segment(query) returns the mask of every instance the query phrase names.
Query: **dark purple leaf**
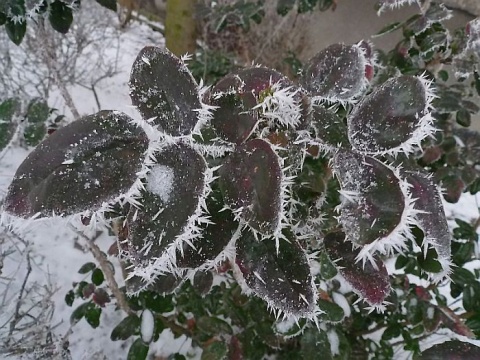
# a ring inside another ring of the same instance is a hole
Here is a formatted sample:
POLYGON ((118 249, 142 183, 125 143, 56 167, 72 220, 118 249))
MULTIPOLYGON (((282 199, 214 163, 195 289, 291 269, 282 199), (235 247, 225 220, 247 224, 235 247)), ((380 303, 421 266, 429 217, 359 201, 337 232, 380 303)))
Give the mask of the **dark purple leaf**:
POLYGON ((420 212, 417 215, 418 226, 421 228, 425 236, 424 242, 426 246, 430 246, 435 249, 439 260, 442 265, 444 271, 448 271, 451 253, 451 236, 447 222, 441 198, 437 187, 429 176, 421 172, 405 171, 402 175, 411 186, 410 193, 415 200, 414 204, 414 208, 420 212))
POLYGON ((374 154, 402 149, 409 151, 411 146, 415 145, 431 133, 431 120, 428 114, 429 99, 430 95, 424 81, 416 77, 408 76, 401 76, 387 81, 362 100, 354 109, 347 119, 350 142, 355 149, 362 152, 374 154))
POLYGON ((195 240, 195 249, 184 242, 182 251, 177 250, 177 267, 184 268, 194 269, 203 265, 208 262, 213 262, 217 257, 225 248, 230 241, 238 226, 238 222, 234 221, 234 217, 230 211, 221 211, 224 205, 222 201, 215 201, 209 198, 207 202, 207 207, 211 216, 211 223, 206 225, 202 230, 202 237, 195 240))
POLYGON ((133 103, 145 119, 156 118, 153 122, 162 131, 173 136, 186 135, 191 133, 198 121, 196 110, 200 109, 201 105, 196 82, 183 62, 167 50, 151 46, 142 49, 138 55, 133 65, 130 77, 130 95, 133 103))
POLYGON ((190 217, 194 215, 204 190, 207 166, 203 157, 191 147, 184 144, 180 143, 168 145, 155 155, 156 161, 146 179, 146 185, 140 200, 141 208, 132 207, 127 217, 129 251, 135 261, 142 262, 154 258, 161 257, 165 250, 175 241, 177 237, 184 232, 190 217))
POLYGON ((299 316, 310 316, 315 308, 315 298, 316 292, 312 283, 312 277, 306 255, 296 240, 280 240, 278 253, 274 240, 256 241, 251 231, 245 231, 237 242, 237 252, 235 262, 242 275, 246 285, 258 296, 265 300, 271 306, 288 314, 299 316))
POLYGON ((139 292, 144 290, 148 290, 160 294, 168 294, 174 291, 181 282, 182 280, 181 278, 171 273, 166 273, 156 277, 153 283, 147 285, 147 284, 142 278, 138 276, 134 276, 126 280, 126 286, 128 294, 135 294, 139 292))
POLYGON ((266 235, 271 234, 277 229, 280 220, 281 208, 281 191, 282 172, 278 157, 266 141, 259 139, 253 139, 244 144, 237 147, 234 153, 229 156, 219 171, 221 188, 225 202, 233 211, 238 213, 252 228, 266 235))
POLYGON ((84 117, 58 130, 42 142, 20 165, 10 186, 5 201, 5 210, 12 214, 27 218, 39 212, 42 216, 77 213, 87 210, 96 210, 104 203, 112 200, 129 189, 137 178, 137 173, 141 168, 145 152, 148 146, 148 138, 141 129, 130 123, 131 119, 125 114, 113 111, 102 111, 96 114, 84 117))
POLYGON ((405 198, 400 185, 400 180, 391 169, 374 158, 351 151, 341 150, 334 156, 333 168, 339 180, 344 198, 340 207, 341 212, 340 221, 349 241, 359 245, 369 244, 379 239, 387 237, 394 232, 401 222, 405 207, 405 198))
POLYGON ((209 98, 209 104, 219 107, 214 112, 213 118, 211 122, 216 131, 221 138, 227 141, 240 144, 247 140, 250 135, 255 128, 261 114, 261 109, 252 109, 275 91, 274 85, 280 89, 290 88, 297 93, 293 96, 295 103, 299 104, 302 110, 300 119, 296 128, 305 128, 309 118, 308 114, 309 110, 309 100, 300 88, 296 87, 290 80, 280 73, 272 69, 261 67, 253 67, 240 70, 229 74, 220 80, 212 89, 209 98))
POLYGON ((193 286, 196 291, 202 296, 208 293, 210 290, 212 286, 213 282, 213 273, 210 271, 197 271, 194 276, 193 282, 193 286))
POLYGON ((414 358, 417 360, 476 360, 480 359, 480 347, 467 342, 463 342, 458 340, 454 340, 450 341, 447 341, 443 343, 435 345, 424 351, 417 357, 414 358))
POLYGON ((334 113, 321 106, 313 106, 311 127, 313 128, 315 139, 324 145, 335 148, 343 146, 349 146, 346 124, 334 113))
POLYGON ((367 83, 366 74, 366 60, 362 49, 356 45, 333 44, 318 53, 306 63, 304 72, 301 81, 306 90, 310 92, 313 96, 317 96, 331 100, 342 101, 348 101, 359 95, 365 88, 367 83))
POLYGON ((359 252, 358 250, 352 250, 352 246, 350 242, 345 241, 345 234, 341 232, 334 232, 326 235, 324 241, 325 248, 332 262, 336 265, 339 272, 354 289, 357 293, 371 305, 381 305, 390 291, 390 285, 389 276, 384 264, 381 260, 375 259, 376 269, 370 262, 366 262, 364 266, 360 263, 356 262, 356 258, 359 252))

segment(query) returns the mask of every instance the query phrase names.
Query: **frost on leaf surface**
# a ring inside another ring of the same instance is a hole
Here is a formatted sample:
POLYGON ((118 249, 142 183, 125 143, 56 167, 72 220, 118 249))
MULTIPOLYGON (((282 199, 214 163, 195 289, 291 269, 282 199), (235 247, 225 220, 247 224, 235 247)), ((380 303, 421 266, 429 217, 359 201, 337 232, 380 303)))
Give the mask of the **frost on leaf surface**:
POLYGON ((238 227, 238 222, 235 221, 233 215, 230 211, 222 210, 224 205, 222 201, 211 196, 207 201, 207 207, 209 210, 211 223, 205 225, 202 229, 202 237, 195 240, 194 249, 185 242, 182 248, 177 250, 177 266, 183 268, 188 268, 193 269, 201 267, 211 268, 224 259, 221 255, 229 243, 238 227))
POLYGON ((194 215, 202 196, 205 185, 205 175, 207 168, 204 158, 188 145, 180 143, 166 145, 159 153, 155 154, 156 162, 146 179, 146 190, 141 192, 140 207, 131 207, 127 217, 128 239, 129 250, 134 262, 146 265, 150 259, 161 257, 170 245, 176 241, 177 237, 183 233, 190 217, 194 215))
POLYGON ((419 0, 379 0, 378 5, 378 14, 379 14, 385 9, 393 9, 398 8, 405 5, 417 4, 419 0))
POLYGON ((390 291, 390 285, 389 276, 385 266, 381 260, 375 259, 374 264, 368 262, 363 265, 355 261, 359 254, 359 250, 352 250, 352 246, 349 242, 345 241, 345 234, 341 232, 333 232, 326 235, 324 239, 324 245, 328 255, 346 281, 351 285, 356 293, 373 306, 380 306, 383 302, 390 291))
POLYGON ((153 119, 153 124, 157 125, 160 130, 172 136, 187 135, 191 133, 198 121, 197 110, 201 109, 201 104, 195 80, 183 62, 168 51, 157 47, 150 46, 142 49, 138 55, 132 67, 129 84, 130 88, 130 95, 133 103, 141 113, 145 120, 153 119))
POLYGON ((370 154, 379 154, 405 152, 411 152, 414 145, 419 146, 422 140, 433 133, 432 120, 430 113, 430 103, 433 97, 428 83, 425 79, 411 76, 402 76, 388 80, 359 102, 347 119, 349 140, 355 150, 370 154))
POLYGON ((274 241, 269 240, 257 241, 250 231, 245 231, 236 243, 237 251, 235 263, 244 281, 239 283, 245 285, 255 294, 265 300, 269 306, 286 314, 301 317, 310 317, 314 311, 316 302, 315 298, 316 292, 313 286, 312 277, 308 261, 304 252, 295 239, 288 240, 280 239, 278 253, 274 241))
POLYGON ((257 126, 258 122, 262 116, 274 120, 278 125, 293 126, 300 126, 307 119, 308 106, 305 94, 283 75, 275 70, 263 67, 251 67, 231 73, 224 77, 212 88, 209 99, 209 104, 217 107, 213 114, 213 118, 211 122, 217 133, 224 140, 239 144, 245 142, 257 126))
POLYGON ((312 108, 312 118, 311 127, 314 133, 315 139, 320 145, 331 149, 349 145, 347 132, 347 128, 343 121, 333 112, 319 105, 314 105, 312 108))
POLYGON ((226 205, 230 207, 234 213, 244 220, 254 229, 266 235, 273 234, 279 225, 282 208, 281 197, 282 172, 277 154, 272 149, 266 141, 259 139, 253 139, 238 147, 229 156, 219 171, 220 179, 220 185, 226 205))
POLYGON ((333 44, 318 53, 306 63, 304 72, 301 81, 306 90, 310 92, 314 97, 318 97, 332 101, 348 102, 360 94, 366 87, 368 82, 365 75, 366 65, 366 60, 363 49, 356 45, 333 44))
POLYGON ((445 215, 440 193, 430 177, 422 172, 406 171, 402 174, 411 186, 410 191, 414 201, 414 208, 418 210, 417 219, 417 224, 425 234, 423 246, 425 255, 430 247, 435 248, 440 263, 443 269, 440 273, 432 275, 434 279, 440 280, 449 273, 450 269, 451 245, 451 236, 445 215))
POLYGON ((455 360, 459 359, 466 360, 475 360, 480 359, 480 347, 477 346, 468 342, 464 342, 457 340, 453 340, 451 341, 447 341, 443 343, 435 345, 425 350, 418 356, 414 357, 415 360, 455 360))
POLYGON ((125 114, 114 111, 102 111, 96 114, 84 117, 56 131, 36 147, 19 167, 9 188, 5 201, 5 210, 14 215, 22 217, 29 217, 39 213, 43 216, 79 213, 86 210, 96 210, 105 202, 110 201, 128 191, 137 179, 137 172, 141 170, 145 151, 148 146, 148 139, 143 130, 130 123, 131 119, 125 114))
POLYGON ((14 135, 17 126, 15 122, 15 117, 17 116, 20 109, 20 102, 14 98, 10 98, 0 103, 0 151, 7 147, 14 135))
POLYGON ((358 245, 365 245, 387 237, 393 233, 402 221, 402 216, 405 209, 405 198, 400 185, 400 180, 391 169, 374 158, 346 150, 341 150, 334 156, 333 169, 339 180, 343 197, 340 207, 340 222, 348 240, 358 245))

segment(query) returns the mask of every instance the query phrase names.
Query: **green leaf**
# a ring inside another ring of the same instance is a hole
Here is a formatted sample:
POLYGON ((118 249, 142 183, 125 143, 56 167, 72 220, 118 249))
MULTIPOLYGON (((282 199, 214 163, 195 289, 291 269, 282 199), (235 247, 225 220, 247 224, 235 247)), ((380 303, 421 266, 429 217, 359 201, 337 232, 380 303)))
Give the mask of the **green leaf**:
POLYGON ((17 45, 20 45, 26 33, 27 25, 26 21, 18 22, 14 22, 10 19, 9 18, 5 24, 5 28, 8 36, 13 43, 17 45))
POLYGON ((442 271, 443 270, 442 266, 438 260, 438 255, 435 249, 431 248, 427 251, 426 257, 424 257, 424 254, 420 254, 417 256, 417 260, 419 264, 420 267, 425 271, 431 273, 438 273, 442 271))
POLYGON ((106 8, 111 10, 115 12, 117 11, 117 1, 115 0, 96 0, 99 4, 106 8))
POLYGON ((125 340, 134 335, 138 334, 140 330, 140 326, 141 322, 140 318, 136 315, 132 314, 123 319, 112 331, 110 338, 113 341, 121 340, 125 340))
POLYGON ((474 274, 468 270, 463 268, 459 267, 455 268, 451 275, 451 280, 456 284, 460 286, 466 286, 476 282, 476 279, 474 274))
POLYGON ((98 286, 102 284, 104 281, 104 275, 102 270, 98 268, 97 268, 92 271, 91 279, 92 283, 98 286))
POLYGON ((216 342, 213 342, 205 348, 204 348, 201 356, 201 360, 222 360, 227 358, 228 349, 226 344, 224 342, 218 341, 214 341, 216 342))
POLYGON ((323 320, 325 320, 331 322, 341 322, 345 315, 343 309, 339 306, 333 302, 326 300, 322 299, 318 299, 317 304, 321 310, 325 312, 324 314, 319 315, 319 317, 323 320))
POLYGON ((96 268, 96 264, 92 262, 88 262, 84 264, 83 264, 79 270, 78 269, 78 273, 83 274, 84 274, 88 273, 96 268))
POLYGON ((141 338, 137 338, 139 339, 135 340, 128 351, 127 360, 145 360, 147 357, 149 349, 149 345, 144 343, 141 338))
POLYGON ((42 124, 33 124, 27 125, 24 131, 24 138, 27 145, 31 146, 35 146, 39 144, 44 138, 47 132, 47 128, 45 124, 41 123, 42 124))
POLYGON ((458 110, 456 114, 456 122, 460 125, 464 127, 469 127, 471 124, 471 115, 469 111, 467 109, 463 108, 459 110, 458 110))
POLYGON ((0 26, 2 26, 6 23, 8 18, 7 17, 4 13, 0 12, 0 26))
POLYGON ((74 325, 83 318, 91 305, 90 304, 92 303, 88 302, 85 302, 87 303, 82 304, 75 309, 72 313, 70 317, 70 321, 71 325, 74 325))
POLYGON ((277 3, 277 5, 276 10, 278 14, 282 16, 286 16, 288 13, 288 12, 292 10, 295 4, 296 0, 279 0, 277 3))
POLYGON ((52 27, 57 31, 63 34, 67 33, 73 21, 73 17, 72 8, 65 3, 59 0, 57 0, 50 4, 49 20, 52 27))
POLYGON ((393 32, 398 29, 401 28, 404 23, 400 22, 394 22, 382 28, 379 32, 375 34, 375 37, 387 34, 393 32))
POLYGON ((0 103, 0 151, 7 147, 14 135, 17 127, 18 126, 17 121, 18 117, 20 116, 21 104, 19 100, 15 98, 10 98, 0 103))
POLYGON ((197 271, 194 276, 193 282, 193 286, 196 291, 201 295, 203 296, 207 294, 210 290, 212 286, 213 282, 213 275, 211 271, 197 271))
POLYGON ((208 335, 216 335, 227 334, 232 335, 233 331, 231 327, 227 322, 216 317, 203 316, 198 318, 196 324, 197 328, 204 333, 208 335))
POLYGON ((50 114, 50 110, 51 110, 46 101, 39 99, 34 99, 29 103, 27 111, 26 118, 29 123, 44 123, 48 118, 50 114))
POLYGON ((320 273, 323 279, 325 280, 329 280, 333 278, 337 273, 337 270, 328 257, 327 253, 322 252, 319 257, 320 269, 320 273))
POLYGON ((70 290, 65 296, 65 302, 68 306, 72 306, 75 299, 75 294, 73 290, 70 290))
POLYGON ((480 95, 480 76, 478 72, 476 70, 474 73, 475 84, 474 82, 475 86, 475 88, 478 95, 480 95))
POLYGON ((101 308, 92 303, 88 303, 89 305, 86 310, 84 315, 87 322, 94 329, 98 327, 100 323, 100 318, 102 310, 101 308))

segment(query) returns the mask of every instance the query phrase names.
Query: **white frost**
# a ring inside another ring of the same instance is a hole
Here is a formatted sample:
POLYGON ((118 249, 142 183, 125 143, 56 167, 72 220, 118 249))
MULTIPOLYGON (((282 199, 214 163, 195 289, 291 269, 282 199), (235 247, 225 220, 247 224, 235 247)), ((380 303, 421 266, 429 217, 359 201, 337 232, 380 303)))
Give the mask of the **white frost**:
POLYGON ((143 311, 141 319, 141 336, 142 340, 146 343, 150 343, 153 337, 154 329, 154 318, 152 312, 147 309, 143 311))
POLYGON ((174 180, 174 172, 172 168, 164 165, 155 165, 147 176, 147 182, 146 186, 147 190, 159 196, 161 200, 165 203, 169 201, 171 194, 173 186, 174 180))

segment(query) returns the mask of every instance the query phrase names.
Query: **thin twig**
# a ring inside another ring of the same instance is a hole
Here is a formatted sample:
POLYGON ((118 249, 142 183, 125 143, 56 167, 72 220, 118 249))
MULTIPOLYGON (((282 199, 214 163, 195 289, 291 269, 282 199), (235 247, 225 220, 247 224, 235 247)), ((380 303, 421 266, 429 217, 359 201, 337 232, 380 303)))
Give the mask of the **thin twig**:
POLYGON ((115 279, 112 269, 108 261, 106 256, 96 244, 90 239, 85 235, 76 229, 72 226, 69 227, 79 236, 85 240, 89 250, 97 261, 101 269, 104 274, 107 281, 109 287, 117 301, 118 307, 128 314, 132 314, 136 313, 129 307, 123 292, 119 288, 118 284, 115 279))
POLYGON ((20 315, 20 308, 22 304, 23 298, 23 296, 28 279, 32 270, 30 259, 30 253, 28 250, 26 254, 27 264, 27 273, 23 281, 18 297, 15 309, 14 317, 10 324, 10 326, 7 343, 8 344, 15 329, 15 327, 20 319, 23 317, 21 316, 20 315))

